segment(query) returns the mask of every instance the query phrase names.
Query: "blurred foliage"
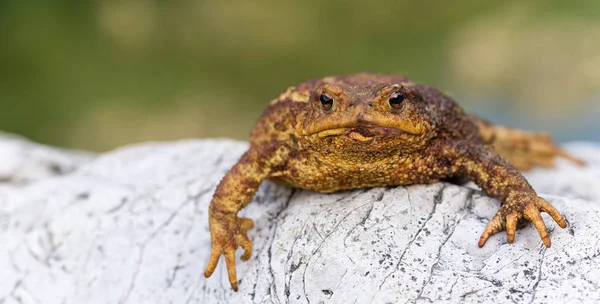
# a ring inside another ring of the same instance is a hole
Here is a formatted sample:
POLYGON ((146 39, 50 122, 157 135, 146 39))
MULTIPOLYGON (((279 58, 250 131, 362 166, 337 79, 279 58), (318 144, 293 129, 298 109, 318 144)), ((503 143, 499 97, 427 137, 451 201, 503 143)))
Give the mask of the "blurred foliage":
POLYGON ((22 134, 38 141, 62 146, 102 150, 137 141, 219 136, 246 139, 254 122, 270 100, 287 87, 311 78, 362 71, 401 73, 416 81, 433 85, 455 97, 462 105, 495 121, 528 128, 549 130, 562 139, 600 139, 594 128, 600 127, 600 1, 460 1, 378 1, 374 2, 318 1, 183 1, 135 0, 62 1, 5 0, 0 3, 0 130, 22 134))

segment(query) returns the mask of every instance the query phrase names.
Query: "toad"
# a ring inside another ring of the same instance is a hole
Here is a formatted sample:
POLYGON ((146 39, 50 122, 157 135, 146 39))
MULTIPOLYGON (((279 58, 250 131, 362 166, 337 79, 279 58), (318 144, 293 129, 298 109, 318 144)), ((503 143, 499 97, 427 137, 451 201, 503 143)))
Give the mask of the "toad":
POLYGON ((566 228, 566 222, 558 210, 537 194, 520 172, 537 165, 552 167, 555 157, 563 157, 578 163, 583 163, 556 146, 548 134, 530 132, 494 125, 474 115, 467 114, 454 100, 431 87, 415 83, 401 76, 361 73, 352 75, 311 80, 289 88, 269 104, 252 131, 249 148, 221 181, 215 192, 209 207, 209 220, 212 248, 205 276, 212 276, 220 257, 224 256, 231 287, 237 291, 238 287, 236 275, 236 248, 241 247, 246 251, 240 259, 245 260, 251 258, 252 244, 246 233, 254 226, 251 219, 238 217, 237 213, 252 200, 262 181, 266 179, 285 186, 321 192, 330 192, 359 188, 435 183, 439 181, 460 178, 471 180, 486 193, 500 201, 502 205, 482 233, 477 246, 482 247, 492 235, 505 230, 508 243, 514 242, 517 225, 532 221, 545 247, 551 246, 550 238, 540 212, 547 212, 561 228, 566 228))

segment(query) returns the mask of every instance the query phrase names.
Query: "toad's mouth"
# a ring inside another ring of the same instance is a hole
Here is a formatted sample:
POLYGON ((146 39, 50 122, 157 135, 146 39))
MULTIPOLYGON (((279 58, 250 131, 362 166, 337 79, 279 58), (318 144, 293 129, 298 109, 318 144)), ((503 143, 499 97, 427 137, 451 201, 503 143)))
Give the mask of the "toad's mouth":
POLYGON ((323 130, 316 133, 319 138, 333 137, 338 136, 346 136, 352 139, 359 141, 373 141, 377 137, 383 137, 404 134, 408 134, 408 133, 398 129, 386 127, 376 126, 371 126, 359 125, 359 126, 335 128, 323 130))
POLYGON ((366 141, 377 138, 395 137, 399 136, 403 137, 420 136, 426 133, 430 126, 428 122, 415 116, 411 117, 407 117, 392 115, 381 117, 361 113, 357 114, 339 113, 341 114, 333 113, 325 118, 316 119, 305 124, 298 125, 300 134, 307 136, 317 136, 321 138, 336 136, 347 136, 353 139, 361 141, 366 141))

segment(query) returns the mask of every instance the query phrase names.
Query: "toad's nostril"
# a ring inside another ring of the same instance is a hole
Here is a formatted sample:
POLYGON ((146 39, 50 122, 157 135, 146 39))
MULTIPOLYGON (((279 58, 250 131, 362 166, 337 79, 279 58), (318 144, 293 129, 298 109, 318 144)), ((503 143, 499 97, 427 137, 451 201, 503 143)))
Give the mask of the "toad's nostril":
POLYGON ((369 102, 368 105, 369 107, 373 107, 374 106, 373 103, 369 102))

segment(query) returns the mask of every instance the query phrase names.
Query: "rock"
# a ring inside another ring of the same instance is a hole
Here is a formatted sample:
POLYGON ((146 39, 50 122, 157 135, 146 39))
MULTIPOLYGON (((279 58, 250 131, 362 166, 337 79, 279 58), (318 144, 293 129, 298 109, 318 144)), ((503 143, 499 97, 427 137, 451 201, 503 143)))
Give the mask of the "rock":
POLYGON ((82 164, 92 159, 93 154, 88 152, 76 151, 68 151, 44 146, 39 144, 33 143, 21 137, 0 132, 0 184, 5 183, 20 185, 25 184, 48 177, 66 174, 74 170, 82 164))
MULTIPOLYGON (((476 247, 479 235, 500 204, 475 189, 445 183, 400 187, 365 189, 329 194, 289 189, 264 182, 254 201, 240 214, 254 219, 255 225, 249 235, 255 245, 252 258, 244 263, 238 259, 239 292, 233 292, 227 281, 223 259, 212 278, 205 279, 203 273, 210 250, 207 209, 217 183, 247 147, 245 143, 223 140, 203 140, 140 144, 97 156, 73 154, 2 137, 0 143, 1 151, 26 145, 30 155, 50 155, 78 169, 58 177, 48 174, 32 174, 26 185, 2 184, 0 191, 0 303, 206 303, 289 302, 293 303, 476 302, 600 302, 600 144, 573 143, 566 148, 589 162, 583 169, 561 161, 555 170, 539 169, 527 174, 534 187, 563 213, 569 222, 569 229, 561 229, 545 214, 553 245, 546 250, 531 224, 518 231, 514 245, 507 244, 503 233, 492 237, 484 248, 476 247)), ((26 158, 15 152, 16 158, 0 158, 0 168, 10 168, 27 159, 37 164, 47 156, 26 158)))

